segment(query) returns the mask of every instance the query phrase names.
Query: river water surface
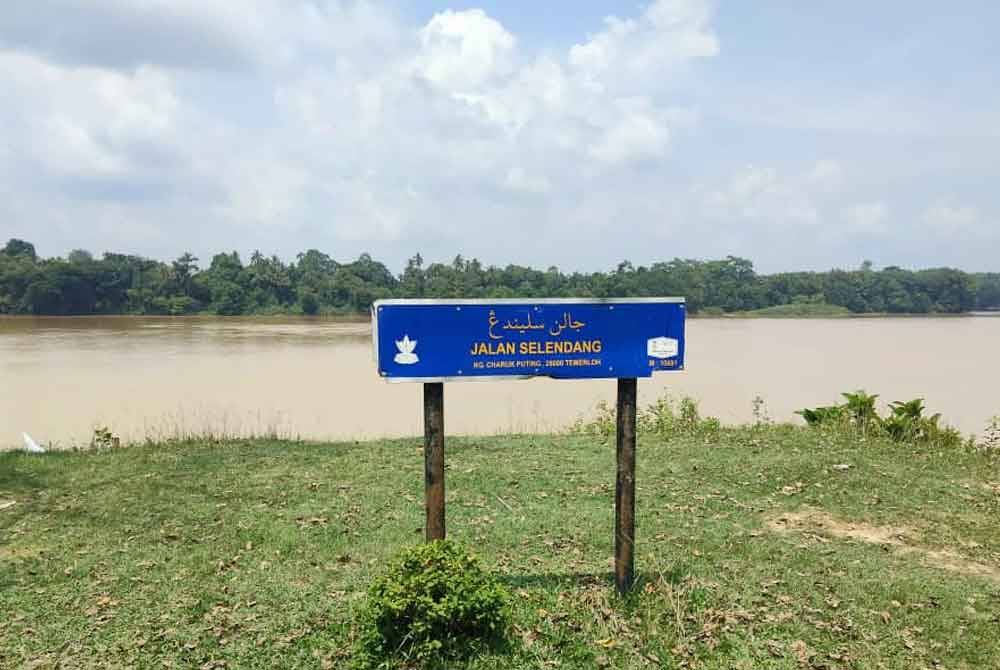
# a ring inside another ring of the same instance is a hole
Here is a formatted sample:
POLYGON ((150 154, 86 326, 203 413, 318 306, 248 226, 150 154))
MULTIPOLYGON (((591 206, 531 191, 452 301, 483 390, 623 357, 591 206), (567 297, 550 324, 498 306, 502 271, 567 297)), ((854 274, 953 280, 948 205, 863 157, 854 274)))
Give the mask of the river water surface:
MULTIPOLYGON (((106 426, 126 440, 203 433, 230 435, 273 433, 319 439, 351 439, 422 434, 421 385, 384 383, 375 373, 368 321, 311 319, 90 317, 86 318, 0 318, 0 448, 19 445, 22 430, 41 443, 59 447, 88 443, 95 427, 106 426)), ((697 397, 703 412, 729 423, 752 419, 753 398, 762 397, 773 420, 792 420, 797 408, 838 402, 841 391, 863 388, 888 400, 924 397, 930 409, 964 432, 981 432, 991 415, 1000 414, 1000 317, 868 318, 824 320, 692 319, 687 322, 687 370, 639 381, 640 403, 647 403, 665 391, 697 397)), ((445 386, 447 433, 488 434, 562 429, 601 400, 614 401, 614 380, 559 381, 537 379, 525 381, 465 382, 445 386)))

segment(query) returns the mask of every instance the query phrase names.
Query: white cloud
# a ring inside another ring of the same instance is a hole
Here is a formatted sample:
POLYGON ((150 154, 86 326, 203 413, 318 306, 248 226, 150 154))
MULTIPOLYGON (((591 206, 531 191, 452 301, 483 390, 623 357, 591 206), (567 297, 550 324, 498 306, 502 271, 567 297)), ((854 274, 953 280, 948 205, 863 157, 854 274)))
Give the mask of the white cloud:
POLYGON ((702 207, 705 214, 715 220, 730 225, 742 222, 747 222, 767 228, 779 228, 789 226, 815 226, 822 221, 821 211, 807 186, 809 175, 804 178, 797 176, 786 177, 781 175, 775 167, 748 165, 733 175, 724 187, 705 190, 702 196, 702 207))
POLYGON ((156 171, 156 158, 164 159, 170 154, 180 105, 171 77, 160 69, 141 67, 128 74, 92 67, 61 68, 29 55, 0 51, 0 91, 9 103, 0 113, 8 140, 19 159, 55 177, 107 177, 140 178, 156 171))
POLYGON ((856 203, 843 209, 842 218, 849 231, 866 234, 882 234, 888 231, 889 207, 883 202, 856 203))
POLYGON ((606 17, 604 30, 593 35, 585 42, 573 46, 569 53, 569 64, 595 86, 612 90, 642 82, 647 86, 656 84, 656 78, 668 75, 676 68, 693 60, 715 56, 719 51, 718 41, 709 26, 711 15, 708 3, 700 0, 655 0, 637 18, 606 17))
MULTIPOLYGON (((280 107, 313 132, 355 170, 371 164, 380 164, 384 177, 422 182, 418 191, 496 184, 513 191, 543 193, 560 184, 563 188, 578 189, 581 176, 627 168, 636 161, 665 160, 674 128, 690 127, 698 115, 664 97, 652 97, 641 82, 633 82, 634 91, 616 84, 618 95, 606 94, 593 86, 593 76, 580 76, 572 64, 576 47, 561 59, 550 53, 531 58, 519 51, 516 38, 501 24, 479 9, 438 13, 416 32, 412 45, 388 58, 379 71, 365 75, 342 58, 332 70, 304 75, 282 85, 276 99, 280 107), (365 138, 365 146, 358 146, 358 137, 365 138)), ((684 59, 682 46, 670 42, 685 31, 708 35, 707 10, 692 11, 705 3, 658 3, 645 12, 637 23, 641 44, 617 43, 615 52, 627 56, 632 48, 649 50, 658 37, 663 43, 653 51, 678 63, 684 59)))
POLYGON ((516 166, 509 169, 506 175, 504 182, 505 186, 511 190, 517 192, 534 195, 540 195, 549 192, 551 185, 548 179, 542 175, 534 175, 528 174, 521 166, 516 166))
MULTIPOLYGON (((347 0, 39 0, 0 7, 0 120, 6 132, 0 151, 0 234, 34 239, 44 254, 75 247, 110 248, 168 257, 195 243, 204 250, 260 248, 289 256, 304 247, 322 247, 339 256, 367 250, 393 263, 421 249, 428 257, 483 254, 490 260, 602 268, 609 257, 732 254, 781 258, 780 243, 858 239, 863 243, 896 239, 892 216, 912 193, 838 143, 818 144, 809 135, 781 136, 781 123, 747 133, 759 114, 816 107, 786 91, 754 91, 756 105, 722 105, 698 66, 721 55, 712 0, 656 0, 628 15, 593 21, 594 32, 558 49, 541 37, 522 38, 482 9, 447 10, 408 24, 379 1, 347 0), (503 229, 504 236, 479 235, 479 229, 503 229), (629 235, 607 235, 627 227, 629 235)), ((932 231, 984 230, 986 207, 933 203, 918 219, 932 231)), ((828 109, 802 126, 842 130, 867 122, 867 110, 897 111, 876 101, 855 111, 828 109)), ((757 74, 736 65, 751 87, 757 74)))
POLYGON ((360 0, 35 0, 29 3, 6 3, 0 13, 0 46, 37 54, 60 63, 126 69, 149 65, 188 70, 225 71, 296 65, 316 54, 378 52, 399 35, 394 21, 378 4, 360 0))
POLYGON ((421 49, 416 61, 417 72, 435 85, 454 93, 466 93, 476 91, 492 80, 511 72, 515 39, 503 26, 480 9, 457 11, 450 10, 437 14, 419 31, 421 49))
POLYGON ((669 139, 669 131, 664 123, 640 112, 632 112, 622 117, 606 130, 598 141, 590 149, 589 154, 601 162, 616 164, 643 158, 658 159, 665 155, 669 139))
POLYGON ((982 216, 976 207, 956 205, 945 201, 938 201, 927 208, 921 218, 923 224, 940 233, 946 234, 951 233, 970 232, 976 230, 980 225, 982 216))
POLYGON ((829 159, 821 159, 815 163, 808 173, 807 180, 811 184, 822 191, 827 192, 835 191, 843 185, 845 176, 842 165, 837 161, 829 159))

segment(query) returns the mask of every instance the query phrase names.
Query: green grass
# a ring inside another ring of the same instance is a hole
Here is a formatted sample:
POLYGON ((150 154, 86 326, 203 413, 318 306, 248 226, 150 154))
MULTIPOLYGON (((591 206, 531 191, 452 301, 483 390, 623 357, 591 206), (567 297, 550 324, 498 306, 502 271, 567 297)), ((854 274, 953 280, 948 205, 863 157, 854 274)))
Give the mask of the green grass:
MULTIPOLYGON (((788 426, 768 426, 669 439, 641 437, 638 448, 636 592, 624 601, 614 596, 611 581, 614 446, 592 436, 537 436, 449 439, 447 446, 448 536, 470 545, 513 594, 513 628, 509 648, 469 661, 470 668, 1000 668, 1000 468, 985 456, 959 450, 943 453, 788 426), (834 528, 815 525, 780 533, 771 528, 783 514, 807 511, 840 522, 901 529, 897 546, 837 535, 834 528)), ((92 453, 0 454, 0 502, 17 501, 0 511, 0 668, 327 668, 349 666, 355 635, 354 617, 371 577, 395 551, 421 541, 423 466, 419 439, 362 443, 328 444, 257 442, 149 446, 92 453)))
POLYGON ((738 313, 738 316, 749 317, 790 318, 812 318, 847 317, 853 315, 847 307, 822 303, 790 303, 792 304, 777 305, 765 308, 738 313))

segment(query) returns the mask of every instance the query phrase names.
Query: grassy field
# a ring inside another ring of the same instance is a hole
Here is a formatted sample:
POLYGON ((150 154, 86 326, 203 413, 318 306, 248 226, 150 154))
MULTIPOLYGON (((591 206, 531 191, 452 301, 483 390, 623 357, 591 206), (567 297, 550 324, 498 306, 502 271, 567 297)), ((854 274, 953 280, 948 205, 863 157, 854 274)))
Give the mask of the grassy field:
POLYGON ((794 304, 777 305, 760 309, 738 313, 739 316, 751 318, 816 318, 849 317, 853 314, 845 307, 823 303, 792 303, 794 304))
MULTIPOLYGON (((947 453, 789 426, 761 426, 664 438, 640 437, 638 452, 637 590, 626 600, 615 598, 610 580, 615 446, 595 436, 511 436, 447 441, 448 536, 469 545, 512 592, 514 625, 509 648, 468 662, 471 668, 1000 668, 1000 469, 995 459, 958 449, 947 453)), ((336 668, 350 665, 357 612, 371 577, 398 548, 421 541, 423 465, 419 439, 336 444, 254 442, 174 444, 85 453, 0 454, 0 668, 336 668)))

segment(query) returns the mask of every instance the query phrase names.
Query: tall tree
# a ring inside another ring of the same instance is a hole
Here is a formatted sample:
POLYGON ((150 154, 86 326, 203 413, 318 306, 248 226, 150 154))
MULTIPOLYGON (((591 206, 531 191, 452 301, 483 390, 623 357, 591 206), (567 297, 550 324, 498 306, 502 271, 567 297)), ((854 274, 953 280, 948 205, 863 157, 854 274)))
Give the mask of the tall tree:
POLYGON ((11 238, 5 246, 2 252, 5 256, 14 257, 22 256, 28 258, 33 261, 37 260, 37 255, 34 245, 23 240, 11 238))

